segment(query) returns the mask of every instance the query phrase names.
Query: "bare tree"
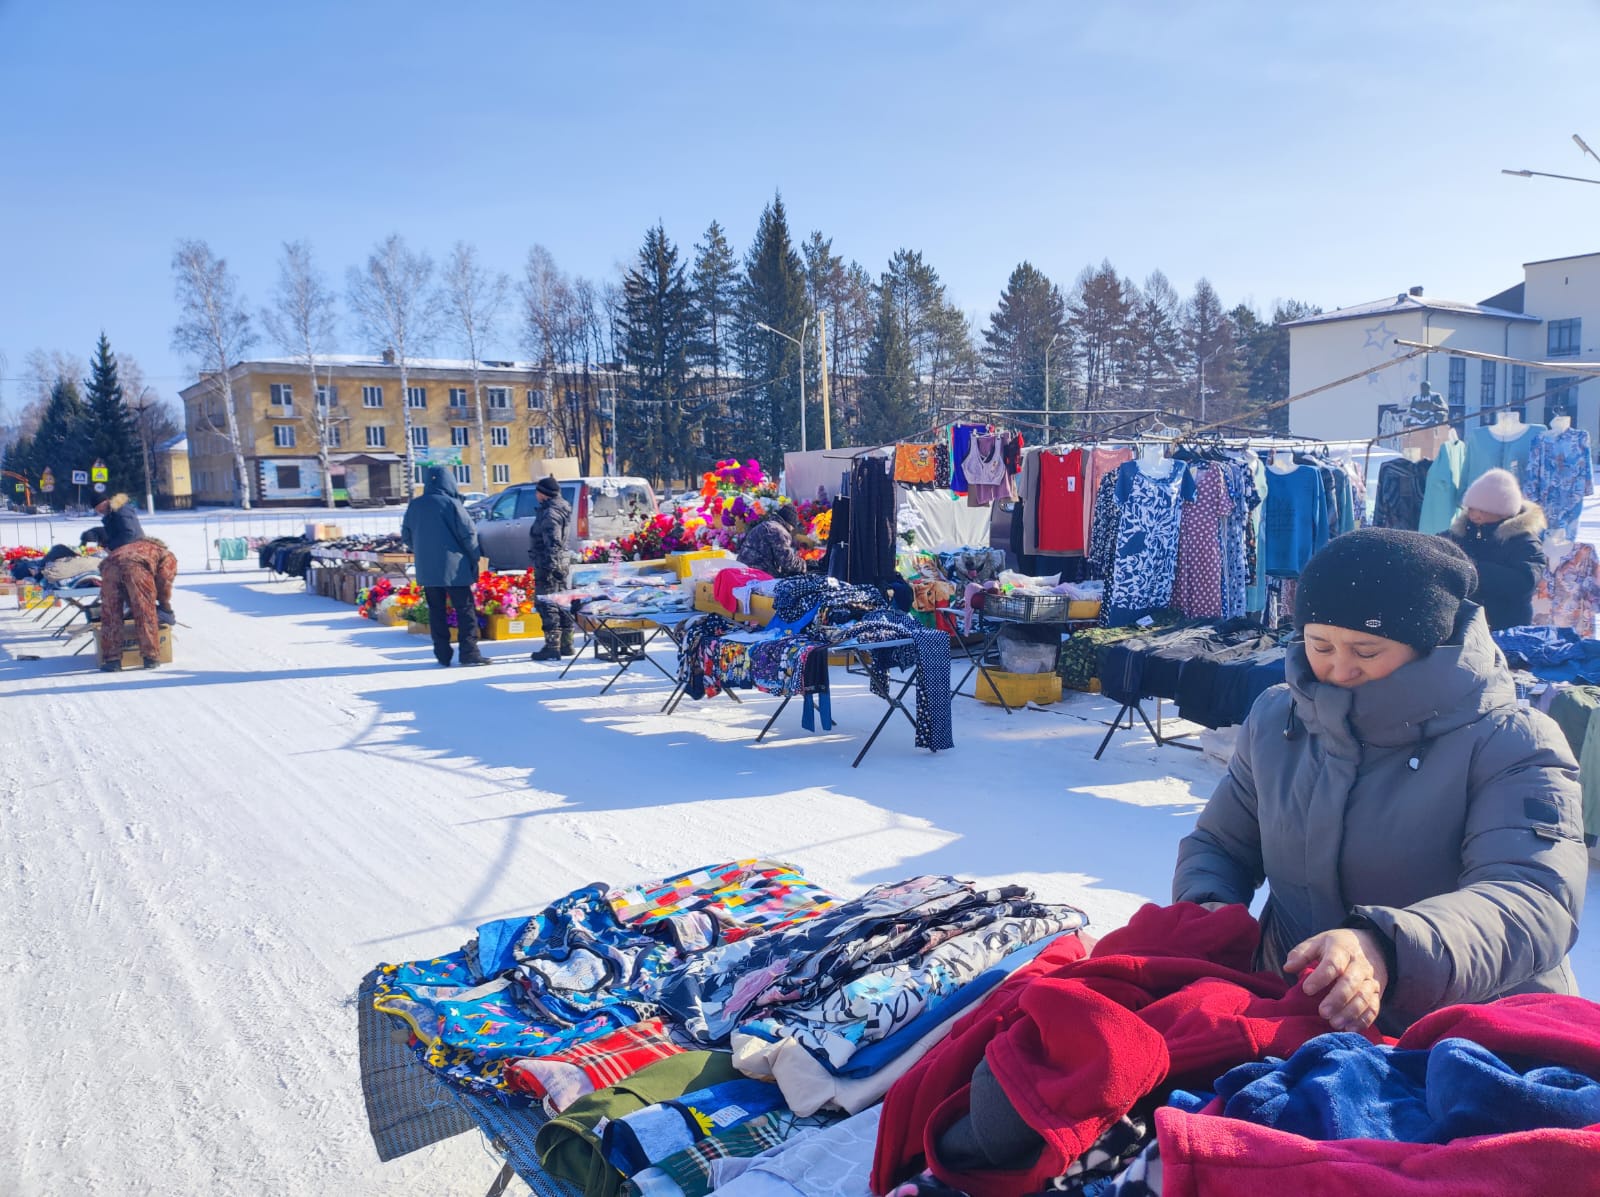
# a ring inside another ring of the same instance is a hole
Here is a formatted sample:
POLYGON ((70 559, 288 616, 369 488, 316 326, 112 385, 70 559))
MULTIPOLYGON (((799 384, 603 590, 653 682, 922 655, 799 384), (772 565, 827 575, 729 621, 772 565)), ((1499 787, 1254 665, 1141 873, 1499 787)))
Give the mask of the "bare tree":
POLYGON ((406 496, 414 493, 416 474, 407 370, 412 356, 425 350, 437 335, 442 313, 439 295, 432 285, 434 262, 426 253, 412 253, 398 234, 390 234, 369 257, 364 269, 353 267, 347 273, 348 300, 363 336, 381 352, 391 354, 400 374, 400 398, 405 440, 406 496))
POLYGON ((117 360, 118 377, 123 392, 125 405, 132 416, 143 459, 146 484, 145 511, 155 511, 151 446, 175 435, 182 427, 174 421, 168 406, 147 382, 141 366, 130 355, 119 354, 117 360))
MULTIPOLYGON (((582 440, 574 427, 581 422, 581 405, 568 400, 571 375, 560 367, 563 360, 570 361, 573 350, 573 297, 571 285, 546 247, 536 244, 530 249, 518 289, 523 307, 523 343, 531 359, 544 368, 547 392, 546 431, 555 430, 563 455, 574 455, 582 440)), ((588 471, 587 453, 579 453, 583 473, 588 471)), ((553 437, 548 452, 557 443, 553 437)))
POLYGON ((481 381, 481 356, 484 343, 492 338, 509 294, 511 280, 503 273, 491 274, 479 264, 475 247, 457 241, 444 273, 445 303, 455 324, 455 330, 467 355, 473 385, 483 489, 488 491, 490 478, 487 456, 487 431, 481 381))
MULTIPOLYGON (((237 285, 224 260, 215 256, 205 240, 194 239, 179 241, 172 262, 180 318, 172 333, 173 348, 194 358, 201 372, 222 395, 227 439, 233 455, 241 506, 247 510, 251 508, 249 480, 228 368, 256 341, 248 315, 237 293, 237 285)), ((209 401, 203 410, 210 422, 209 401)))
POLYGON ((270 307, 261 312, 262 323, 281 348, 304 364, 308 374, 308 391, 325 507, 334 508, 329 427, 333 414, 319 396, 317 358, 326 352, 335 334, 335 297, 314 266, 308 241, 284 242, 278 284, 270 307))

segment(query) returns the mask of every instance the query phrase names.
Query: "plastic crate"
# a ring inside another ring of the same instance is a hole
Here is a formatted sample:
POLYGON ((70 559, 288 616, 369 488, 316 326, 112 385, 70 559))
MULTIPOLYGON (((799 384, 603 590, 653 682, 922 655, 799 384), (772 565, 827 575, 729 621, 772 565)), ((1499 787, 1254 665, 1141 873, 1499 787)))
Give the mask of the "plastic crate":
POLYGON ((722 549, 689 551, 669 553, 665 559, 668 567, 674 571, 680 580, 691 576, 695 561, 722 559, 732 562, 732 555, 722 549))
POLYGON ((974 693, 979 700, 999 706, 1002 694, 1006 705, 1013 708, 1025 706, 1030 702, 1045 704, 1059 702, 1062 697, 1062 680, 1057 673, 1020 674, 991 670, 977 672, 974 693))
POLYGON ((543 632, 541 617, 536 613, 525 615, 509 616, 501 613, 485 616, 485 628, 482 638, 488 640, 530 639, 542 636, 543 632))
POLYGON ((985 614, 1008 619, 1031 622, 1065 622, 1071 618, 1069 611, 1072 602, 1064 595, 988 595, 982 609, 985 614))

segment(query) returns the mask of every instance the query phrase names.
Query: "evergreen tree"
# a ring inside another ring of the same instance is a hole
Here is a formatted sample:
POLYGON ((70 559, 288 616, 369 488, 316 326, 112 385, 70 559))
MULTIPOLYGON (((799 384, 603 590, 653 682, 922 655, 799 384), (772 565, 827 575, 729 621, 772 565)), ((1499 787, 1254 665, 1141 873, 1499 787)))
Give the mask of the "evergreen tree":
POLYGON ((110 349, 108 337, 102 332, 92 360, 86 398, 90 425, 89 460, 76 467, 85 470, 96 459, 104 462, 108 470, 107 493, 125 492, 137 498, 144 495, 146 488, 143 456, 133 415, 126 405, 119 378, 116 360, 110 349))
POLYGON ((1044 274, 1025 261, 1015 268, 984 333, 984 365, 994 382, 1005 391, 1005 405, 1042 410, 1044 397, 1044 374, 1046 349, 1056 342, 1050 354, 1052 410, 1068 408, 1073 397, 1066 384, 1073 345, 1065 319, 1065 304, 1061 293, 1044 274))
POLYGON ((1134 359, 1131 326, 1133 312, 1125 284, 1107 260, 1098 269, 1086 267, 1077 280, 1069 309, 1077 359, 1080 365, 1085 410, 1093 410, 1118 406, 1123 378, 1134 359))
POLYGON ((54 473, 57 489, 47 502, 58 506, 77 493, 71 486, 71 472, 75 469, 88 470, 94 459, 93 445, 94 425, 90 410, 83 401, 77 383, 71 379, 59 378, 54 384, 32 447, 30 480, 37 492, 40 476, 47 467, 54 473))
POLYGON ((1133 297, 1130 329, 1132 356, 1132 376, 1129 383, 1138 400, 1137 406, 1158 408, 1170 406, 1172 394, 1179 385, 1178 364, 1184 350, 1179 322, 1182 302, 1164 274, 1157 269, 1148 277, 1142 289, 1133 297))
POLYGON ((857 432, 860 443, 867 446, 884 444, 911 432, 920 420, 915 399, 910 348, 905 337, 890 277, 887 272, 879 289, 880 300, 877 318, 866 355, 860 391, 860 411, 857 432))
POLYGON ((703 439, 703 452, 711 461, 720 460, 738 448, 733 441, 729 400, 725 396, 731 388, 730 374, 733 361, 732 340, 739 302, 738 262, 720 224, 713 219, 697 247, 690 279, 693 304, 693 334, 689 348, 690 364, 709 371, 712 400, 706 405, 700 423, 703 439))
POLYGON ((1276 303, 1270 322, 1263 321, 1248 305, 1239 305, 1230 314, 1244 374, 1243 419, 1251 426, 1286 432, 1289 426, 1289 407, 1281 406, 1262 412, 1264 408, 1280 403, 1289 397, 1289 331, 1285 323, 1321 313, 1319 308, 1296 299, 1276 303))
POLYGON ((647 231, 636 265, 625 275, 618 326, 621 356, 632 372, 623 393, 630 402, 629 472, 645 472, 657 482, 687 476, 689 469, 688 418, 685 406, 693 398, 688 385, 688 362, 694 327, 691 292, 684 267, 660 224, 647 231))
POLYGON ((800 339, 807 313, 803 264, 791 241, 786 213, 780 194, 762 212, 755 237, 746 258, 745 276, 741 290, 738 355, 746 381, 734 405, 740 455, 757 457, 775 473, 782 467, 782 452, 800 448, 799 370, 802 359, 798 347, 784 336, 800 339), (756 326, 761 323, 785 335, 781 337, 756 326))
POLYGON ((1206 423, 1216 423, 1236 418, 1239 413, 1238 367, 1233 327, 1215 290, 1206 278, 1201 278, 1184 310, 1184 338, 1191 378, 1187 390, 1193 397, 1190 411, 1206 423))

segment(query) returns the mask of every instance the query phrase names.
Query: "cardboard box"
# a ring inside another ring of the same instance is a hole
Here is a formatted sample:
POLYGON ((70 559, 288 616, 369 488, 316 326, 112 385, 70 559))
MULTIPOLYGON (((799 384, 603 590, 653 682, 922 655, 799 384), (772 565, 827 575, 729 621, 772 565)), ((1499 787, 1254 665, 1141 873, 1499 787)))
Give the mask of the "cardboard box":
POLYGON ((17 591, 19 609, 26 610, 55 607, 60 603, 55 597, 46 595, 41 587, 35 584, 22 584, 17 591))
POLYGON ((305 536, 309 539, 315 541, 328 541, 340 539, 343 534, 338 524, 319 522, 307 522, 305 529, 305 536))
MULTIPOLYGON (((124 635, 121 660, 122 668, 126 670, 139 669, 143 667, 143 657, 131 624, 125 623, 123 629, 124 635)), ((158 639, 159 649, 158 658, 161 663, 171 663, 173 659, 173 629, 167 625, 159 628, 158 639)), ((100 649, 99 659, 104 660, 104 629, 97 629, 97 644, 100 649)))
POLYGON ((996 670, 978 671, 975 681, 974 694, 981 701, 999 706, 1003 694, 1006 705, 1013 708, 1026 706, 1030 702, 1044 704, 1059 702, 1062 698, 1062 678, 1056 673, 1021 674, 996 670))

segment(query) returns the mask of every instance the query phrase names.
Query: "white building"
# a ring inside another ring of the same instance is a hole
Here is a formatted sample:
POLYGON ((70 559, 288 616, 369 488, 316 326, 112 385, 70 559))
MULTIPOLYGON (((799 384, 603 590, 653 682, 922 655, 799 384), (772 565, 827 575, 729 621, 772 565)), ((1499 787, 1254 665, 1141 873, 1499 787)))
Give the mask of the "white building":
POLYGON ((1430 298, 1418 286, 1390 298, 1340 309, 1290 323, 1290 394, 1297 394, 1367 369, 1373 372, 1289 406, 1289 426, 1292 433, 1327 440, 1363 439, 1378 434, 1385 413, 1404 409, 1425 381, 1448 401, 1453 415, 1472 415, 1483 409, 1518 402, 1526 421, 1544 423, 1563 407, 1600 447, 1600 379, 1562 390, 1575 378, 1557 369, 1543 370, 1444 354, 1426 354, 1387 369, 1376 368, 1409 352, 1395 343, 1395 338, 1541 361, 1595 361, 1600 354, 1600 252, 1524 264, 1524 281, 1478 304, 1430 298))

